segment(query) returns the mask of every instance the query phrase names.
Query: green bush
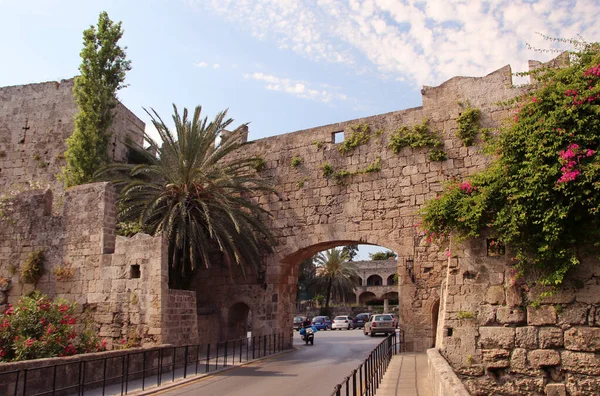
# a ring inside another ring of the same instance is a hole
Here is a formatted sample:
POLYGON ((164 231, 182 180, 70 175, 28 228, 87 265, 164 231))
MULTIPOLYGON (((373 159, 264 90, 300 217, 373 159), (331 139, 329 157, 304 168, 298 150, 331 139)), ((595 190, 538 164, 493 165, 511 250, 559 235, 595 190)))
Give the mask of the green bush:
POLYGON ((39 280, 43 274, 44 269, 43 266, 45 259, 44 255, 44 251, 40 249, 32 252, 27 259, 22 265, 20 270, 21 280, 26 283, 36 284, 39 280))
POLYGON ((294 156, 291 160, 290 166, 291 165, 292 167, 296 167, 302 164, 303 160, 302 158, 298 156, 294 156))
POLYGON ((20 299, 15 307, 9 304, 5 313, 0 316, 0 361, 13 361, 73 355, 79 353, 95 352, 105 350, 105 343, 100 341, 92 330, 86 329, 80 333, 76 332, 74 327, 77 322, 74 316, 75 306, 64 299, 51 300, 42 294, 36 292, 31 295, 20 299))
POLYGON ((459 137, 465 146, 470 146, 474 144, 475 139, 479 132, 480 128, 478 123, 481 113, 479 109, 473 108, 469 106, 463 111, 457 119, 458 128, 457 133, 457 137, 459 137))
POLYGON ((568 271, 579 264, 581 251, 597 252, 600 245, 600 166, 597 153, 600 148, 600 44, 577 43, 581 48, 571 54, 571 65, 561 69, 542 69, 532 72, 538 82, 537 87, 515 101, 513 122, 491 141, 487 151, 493 154, 492 163, 486 170, 472 176, 470 180, 450 182, 438 198, 427 202, 421 213, 423 221, 422 226, 429 239, 452 234, 459 238, 478 237, 484 229, 490 229, 493 238, 505 245, 514 254, 515 276, 533 269, 541 272, 540 283, 547 286, 560 285, 568 271))
POLYGON ((321 166, 323 177, 327 178, 331 177, 334 173, 334 169, 332 165, 328 163, 323 163, 321 166))

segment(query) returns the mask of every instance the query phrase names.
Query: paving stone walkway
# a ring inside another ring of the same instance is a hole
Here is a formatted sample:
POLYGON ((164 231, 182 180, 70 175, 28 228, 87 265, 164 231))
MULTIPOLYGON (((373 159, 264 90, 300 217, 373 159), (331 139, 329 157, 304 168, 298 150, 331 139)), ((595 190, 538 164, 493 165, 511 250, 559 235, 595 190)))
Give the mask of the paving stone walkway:
POLYGON ((428 378, 428 368, 427 355, 424 353, 403 353, 398 355, 394 355, 379 387, 376 392, 376 396, 431 396, 433 395, 428 378))

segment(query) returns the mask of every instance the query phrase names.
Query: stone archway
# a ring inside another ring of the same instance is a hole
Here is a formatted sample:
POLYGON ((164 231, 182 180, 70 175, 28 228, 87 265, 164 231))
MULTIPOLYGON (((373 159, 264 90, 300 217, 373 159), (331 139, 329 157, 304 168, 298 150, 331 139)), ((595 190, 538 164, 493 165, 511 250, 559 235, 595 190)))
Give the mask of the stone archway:
POLYGON ((391 275, 387 277, 386 285, 392 286, 397 284, 395 277, 395 275, 391 275))
POLYGON ((246 338, 250 322, 250 313, 251 315, 250 307, 246 304, 242 302, 238 302, 230 306, 227 317, 227 323, 225 329, 225 340, 234 340, 246 338))
POLYGON ((366 305, 367 302, 377 299, 377 296, 372 292, 364 292, 359 295, 359 303, 362 305, 366 305))
POLYGON ((381 286, 383 285, 383 281, 381 276, 375 274, 370 276, 367 279, 367 286, 381 286))

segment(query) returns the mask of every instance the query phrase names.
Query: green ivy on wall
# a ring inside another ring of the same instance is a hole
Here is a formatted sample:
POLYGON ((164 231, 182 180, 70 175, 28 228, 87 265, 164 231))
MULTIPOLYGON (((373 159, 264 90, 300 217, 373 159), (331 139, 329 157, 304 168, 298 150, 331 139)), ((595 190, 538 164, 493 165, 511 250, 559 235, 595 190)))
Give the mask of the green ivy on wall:
POLYGON ((337 148, 341 154, 345 155, 353 151, 361 145, 368 143, 371 137, 371 131, 369 125, 365 124, 359 124, 348 127, 351 132, 337 148))
POLYGON ((402 126, 390 136, 390 142, 388 145, 396 155, 405 147, 418 148, 434 148, 436 152, 429 155, 429 159, 433 161, 440 161, 446 159, 445 152, 442 151, 443 143, 440 136, 430 130, 427 119, 424 119, 421 124, 413 125, 412 127, 402 126))
POLYGON ((480 109, 474 108, 467 104, 465 110, 461 112, 461 113, 457 119, 458 129, 456 135, 463 143, 466 147, 473 145, 477 136, 480 131, 479 121, 481 114, 480 109))

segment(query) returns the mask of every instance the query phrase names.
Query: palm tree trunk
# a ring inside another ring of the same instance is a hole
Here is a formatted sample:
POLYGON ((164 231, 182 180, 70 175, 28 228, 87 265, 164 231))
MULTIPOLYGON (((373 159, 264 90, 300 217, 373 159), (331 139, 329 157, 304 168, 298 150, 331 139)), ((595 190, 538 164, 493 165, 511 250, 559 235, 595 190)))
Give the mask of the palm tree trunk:
POLYGON ((331 292, 333 281, 333 277, 330 277, 328 283, 327 287, 326 300, 325 309, 327 316, 329 313, 329 305, 331 292))

